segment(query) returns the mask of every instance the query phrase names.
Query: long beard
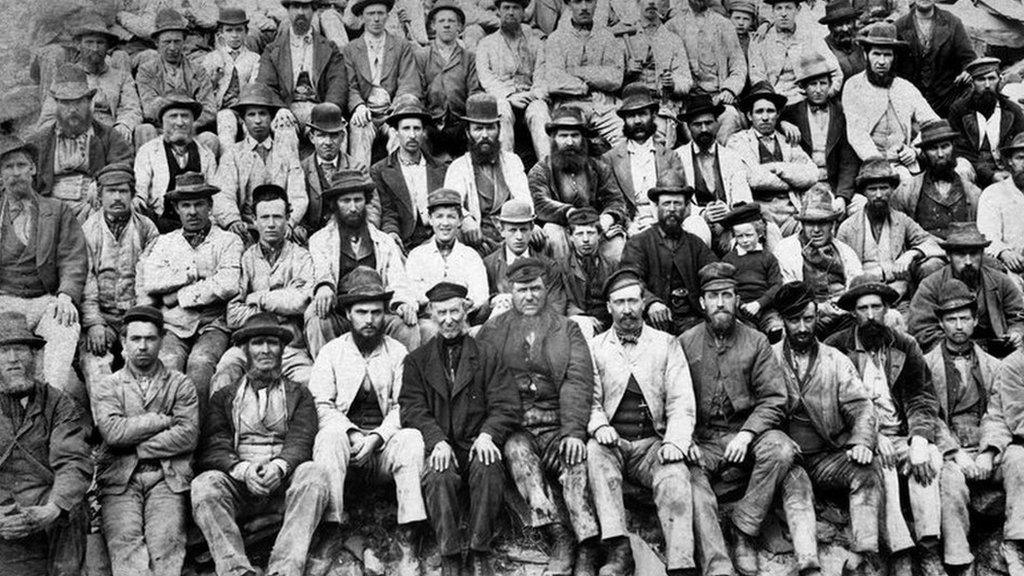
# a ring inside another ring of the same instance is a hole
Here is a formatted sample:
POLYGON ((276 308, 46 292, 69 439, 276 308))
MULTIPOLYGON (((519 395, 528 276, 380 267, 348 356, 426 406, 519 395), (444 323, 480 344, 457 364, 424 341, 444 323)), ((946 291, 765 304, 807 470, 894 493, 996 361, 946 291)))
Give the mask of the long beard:
POLYGON ((960 271, 953 269, 952 273, 953 277, 961 281, 971 289, 976 289, 980 280, 980 270, 972 265, 968 265, 963 267, 960 271))
POLYGON ((998 96, 995 92, 987 90, 973 92, 971 96, 971 108, 986 117, 990 116, 994 111, 998 103, 998 96))
POLYGON ((922 163, 927 169, 933 180, 948 182, 953 182, 956 177, 956 163, 953 157, 949 157, 933 162, 929 160, 927 154, 922 156, 922 163))
POLYGON ((705 133, 700 133, 693 136, 693 140, 701 151, 707 151, 716 142, 716 135, 711 132, 703 132, 705 133))
POLYGON ((681 238, 683 230, 682 227, 682 221, 676 216, 673 214, 661 217, 658 221, 658 226, 668 238, 676 239, 681 238))
POLYGON ((653 120, 637 125, 623 125, 623 135, 629 140, 636 142, 644 142, 654 134, 656 129, 653 120))
POLYGON ((735 325, 736 319, 735 314, 727 311, 716 311, 708 316, 708 322, 714 333, 718 335, 723 335, 731 332, 735 325))
POLYGON ((344 215, 336 211, 335 217, 340 227, 350 230, 354 230, 361 229, 366 224, 367 218, 366 211, 364 210, 354 214, 350 214, 344 215))
POLYGON ((352 333, 353 341, 362 354, 367 354, 378 348, 382 342, 385 334, 379 329, 370 335, 365 335, 358 331, 353 330, 352 333))
POLYGON ((887 343, 889 336, 889 328, 884 325, 872 319, 859 326, 857 330, 857 335, 863 348, 868 351, 876 351, 881 349, 887 343))
POLYGON ((101 71, 105 63, 105 54, 89 49, 84 49, 79 52, 78 61, 82 68, 88 72, 93 74, 98 73, 101 71))
POLYGON ((492 139, 488 137, 484 137, 478 140, 471 140, 469 149, 473 165, 481 166, 482 165, 491 165, 495 163, 500 149, 496 139, 492 139))
POLYGON ((264 388, 280 381, 282 374, 282 367, 279 365, 274 368, 268 370, 264 370, 254 367, 250 367, 247 374, 247 380, 252 384, 258 388, 264 388))
POLYGON ((892 69, 885 73, 880 73, 874 72, 869 66, 866 70, 867 79, 872 85, 884 88, 889 88, 892 84, 895 77, 895 71, 892 69))
POLYGON ((792 350, 803 353, 809 349, 814 342, 814 336, 812 332, 801 332, 789 336, 788 339, 789 344, 792 350))
POLYGON ((586 152, 584 148, 580 146, 567 146, 561 149, 553 146, 551 157, 552 168, 555 173, 576 174, 580 173, 586 167, 587 157, 586 152))
POLYGON ((888 200, 871 200, 865 206, 865 211, 868 217, 872 222, 877 223, 884 221, 888 217, 890 208, 888 200))

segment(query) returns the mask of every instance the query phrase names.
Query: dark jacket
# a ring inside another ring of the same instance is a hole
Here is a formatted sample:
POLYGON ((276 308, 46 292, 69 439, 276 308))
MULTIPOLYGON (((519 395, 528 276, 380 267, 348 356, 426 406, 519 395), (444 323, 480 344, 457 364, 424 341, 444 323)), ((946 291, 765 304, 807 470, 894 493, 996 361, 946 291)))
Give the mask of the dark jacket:
MULTIPOLYGON (((399 95, 412 95, 422 100, 422 88, 420 75, 417 69, 412 47, 409 42, 392 34, 387 34, 385 41, 381 78, 381 85, 393 99, 399 95)), ((347 103, 349 114, 353 113, 359 105, 364 104, 372 87, 372 77, 367 47, 364 39, 360 37, 347 45, 344 50, 344 63, 347 82, 347 93, 342 101, 347 103)))
MULTIPOLYGON (((828 183, 836 195, 844 198, 849 202, 855 193, 854 180, 859 170, 860 160, 847 141, 846 132, 846 120, 841 103, 837 97, 828 101, 829 119, 825 148, 826 152, 826 166, 828 174, 828 183)), ((796 125, 801 135, 800 147, 811 157, 813 152, 808 109, 810 103, 805 99, 795 105, 786 108, 781 119, 796 125)))
POLYGON ((423 436, 426 454, 430 454, 437 443, 445 440, 457 451, 468 452, 477 436, 482 433, 490 434, 496 445, 501 446, 519 419, 519 396, 514 384, 501 367, 498 352, 494 347, 467 335, 464 339, 454 385, 449 393, 438 338, 433 338, 406 356, 404 363, 402 387, 399 399, 401 422, 402 426, 419 430, 423 436))
POLYGON ((565 291, 567 298, 567 315, 586 315, 598 318, 607 326, 611 319, 605 303, 603 288, 605 281, 616 268, 615 263, 598 252, 593 258, 597 259, 593 277, 588 275, 574 250, 571 250, 563 271, 565 291))
MULTIPOLYGON (((375 184, 381 203, 381 231, 390 234, 398 234, 406 244, 412 236, 417 224, 417 210, 406 185, 397 150, 370 166, 369 173, 375 184)), ((428 155, 424 154, 426 162, 427 192, 443 187, 447 166, 428 155)), ((408 246, 409 250, 415 246, 408 246)))
MULTIPOLYGON (((949 122, 952 128, 960 133, 961 137, 956 140, 955 145, 956 155, 965 159, 975 167, 977 184, 982 189, 992 182, 993 175, 999 169, 990 154, 983 154, 979 147, 986 134, 979 127, 975 110, 971 108, 970 98, 965 98, 955 103, 950 109, 949 122)), ((1016 135, 1024 131, 1024 109, 1005 95, 997 92, 998 104, 1001 110, 999 142, 991 143, 998 149, 1008 145, 1016 135)))
POLYGON ((427 110, 435 119, 443 117, 447 112, 464 117, 466 110, 466 102, 469 95, 483 90, 480 84, 476 69, 476 54, 460 46, 456 47, 451 59, 444 59, 435 48, 435 42, 418 49, 413 53, 421 77, 423 93, 425 97, 427 110))
MULTIPOLYGON (((638 193, 646 200, 647 190, 635 191, 633 186, 632 173, 627 141, 623 141, 604 154, 601 159, 609 166, 616 183, 621 191, 625 203, 627 216, 631 219, 635 217, 637 210, 637 202, 636 197, 638 193)), ((659 143, 655 142, 655 171, 659 178, 669 171, 674 170, 685 180, 684 168, 678 155, 672 150, 659 143)))
MULTIPOLYGON (((323 187, 321 181, 321 173, 316 161, 316 155, 314 152, 301 161, 301 165, 305 176, 306 188, 309 201, 302 225, 307 229, 309 236, 322 228, 329 220, 332 214, 332 206, 323 206, 323 187)), ((338 170, 350 168, 365 171, 366 167, 343 151, 339 151, 338 170)))
POLYGON ((857 74, 865 70, 867 65, 863 48, 857 42, 853 42, 849 51, 845 51, 836 45, 833 36, 830 34, 825 37, 826 44, 838 60, 843 75, 844 81, 857 74))
POLYGON ((938 116, 947 117, 950 106, 960 94, 962 88, 955 86, 954 81, 968 63, 977 58, 971 40, 959 18, 936 6, 932 34, 931 50, 926 53, 922 42, 919 38, 914 18, 914 9, 895 22, 898 39, 908 42, 910 46, 896 57, 896 73, 917 86, 938 116))
MULTIPOLYGON (((232 468, 241 461, 235 446, 236 433, 233 415, 233 405, 240 382, 235 382, 213 393, 203 424, 199 450, 196 455, 197 472, 216 470, 229 474, 232 468)), ((318 430, 318 418, 313 397, 305 385, 282 379, 282 384, 285 388, 288 419, 288 428, 283 448, 277 457, 285 461, 290 475, 301 464, 312 459, 314 440, 318 430)))
MULTIPOLYGON (((552 259, 542 254, 530 254, 545 263, 548 268, 548 273, 545 279, 545 284, 548 290, 548 308, 557 314, 566 314, 567 304, 567 290, 565 273, 562 268, 552 259)), ((505 243, 501 242, 490 255, 489 253, 483 260, 488 279, 489 293, 490 298, 500 293, 511 294, 511 285, 507 279, 508 264, 505 252, 505 243)))
POLYGON ((589 206, 593 208, 600 214, 611 214, 618 224, 626 221, 627 211, 622 192, 608 165, 599 160, 589 159, 585 168, 589 187, 585 192, 589 197, 579 196, 570 202, 563 198, 560 188, 552 172, 550 158, 533 165, 528 174, 529 186, 539 224, 552 223, 567 226, 567 213, 571 208, 589 206))
MULTIPOLYGON (((344 109, 347 96, 347 81, 344 62, 340 51, 322 35, 314 31, 311 81, 317 93, 317 98, 320 103, 329 102, 337 104, 344 109)), ((278 93, 286 106, 294 101, 294 77, 291 59, 290 39, 291 33, 290 27, 279 35, 263 50, 257 82, 265 84, 278 93)))
POLYGON ((83 232, 71 209, 60 200, 46 197, 37 197, 38 207, 38 216, 34 229, 34 241, 29 245, 34 245, 36 252, 37 275, 49 294, 66 293, 76 305, 81 302, 86 281, 87 271, 87 248, 83 232))
MULTIPOLYGON (((892 401, 901 420, 900 435, 920 436, 934 443, 939 424, 938 415, 938 404, 934 387, 921 349, 912 337, 891 329, 886 370, 892 401)), ((828 337, 825 343, 838 349, 849 357, 862 376, 862 362, 867 353, 859 349, 856 340, 856 325, 828 337)))
MULTIPOLYGON (((110 127, 93 120, 91 124, 94 134, 90 141, 88 153, 88 175, 94 178, 100 169, 112 163, 133 160, 132 146, 110 127)), ((36 132, 29 140, 38 149, 36 184, 37 191, 44 196, 51 196, 55 180, 54 167, 56 136, 56 128, 55 124, 36 132)))

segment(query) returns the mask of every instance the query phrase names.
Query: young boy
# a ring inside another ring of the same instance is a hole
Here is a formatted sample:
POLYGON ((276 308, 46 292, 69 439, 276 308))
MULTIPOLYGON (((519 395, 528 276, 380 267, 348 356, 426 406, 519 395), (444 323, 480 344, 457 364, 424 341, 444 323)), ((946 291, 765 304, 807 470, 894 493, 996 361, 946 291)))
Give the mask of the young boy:
POLYGON ((236 103, 242 87, 256 81, 260 65, 260 56, 246 47, 244 43, 248 33, 248 18, 244 10, 239 8, 220 8, 216 44, 216 49, 204 56, 202 63, 214 84, 218 110, 216 121, 218 138, 221 150, 227 150, 237 141, 239 118, 231 108, 236 103))
POLYGON ((720 223, 732 234, 732 249, 721 258, 736 267, 737 294, 740 298, 739 318, 752 325, 768 335, 773 344, 782 336, 783 326, 777 313, 767 310, 767 306, 782 283, 780 268, 776 257, 764 248, 764 241, 766 225, 761 216, 760 206, 756 203, 737 202, 720 223))

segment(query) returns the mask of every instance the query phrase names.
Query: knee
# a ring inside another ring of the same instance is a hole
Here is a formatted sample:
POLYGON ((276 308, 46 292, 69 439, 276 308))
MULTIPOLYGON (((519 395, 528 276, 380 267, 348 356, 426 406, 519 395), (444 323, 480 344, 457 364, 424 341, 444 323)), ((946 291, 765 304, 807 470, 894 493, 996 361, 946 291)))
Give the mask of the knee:
POLYGON ((192 481, 190 488, 192 502, 194 507, 222 501, 227 491, 228 485, 231 481, 228 475, 219 471, 208 471, 200 474, 192 481))
POLYGON ((400 469, 407 468, 413 470, 419 469, 422 465, 425 453, 425 444, 422 435, 419 430, 408 428, 404 428, 396 432, 389 441, 395 444, 397 451, 397 462, 400 469))
POLYGON ((944 267, 945 261, 939 257, 928 257, 919 264, 917 271, 917 280, 919 281, 925 278, 944 267))
POLYGON ((691 475, 685 463, 680 462, 661 465, 657 468, 654 477, 653 483, 656 490, 671 501, 688 500, 692 497, 691 482, 691 475))
POLYGON ((506 478, 504 465, 499 461, 493 462, 489 465, 482 464, 477 458, 469 463, 470 468, 469 473, 471 486, 492 489, 503 490, 506 478))
POLYGON ((588 461, 595 463, 600 462, 604 462, 610 459, 614 458, 614 454, 613 449, 600 443, 595 439, 591 438, 587 444, 587 451, 588 461))
POLYGON ((317 462, 308 461, 300 464, 295 470, 292 476, 290 490, 296 490, 309 488, 326 490, 329 485, 329 476, 325 467, 317 462))
POLYGON ((869 489, 877 487, 881 485, 881 465, 878 458, 874 458, 871 464, 865 465, 856 465, 851 468, 851 485, 856 487, 869 489))
POLYGON ((944 461, 939 474, 940 488, 943 495, 948 496, 958 495, 964 497, 969 497, 969 491, 966 482, 966 478, 962 470, 959 465, 952 461, 944 461))
POLYGON ((777 430, 771 430, 764 433, 761 438, 756 440, 755 455, 755 459, 759 461, 764 461, 780 467, 787 468, 792 465, 796 457, 796 447, 793 441, 786 435, 782 432, 777 430))
POLYGON ((349 458, 351 450, 351 445, 346 431, 343 426, 335 424, 329 424, 319 430, 315 437, 314 444, 314 451, 315 459, 319 460, 326 457, 340 456, 343 460, 347 462, 349 458))
POLYGON ((421 484, 425 492, 428 491, 457 491, 461 485, 461 478, 453 466, 439 472, 428 466, 425 469, 421 479, 421 484))
POLYGON ((529 457, 533 454, 533 449, 532 442, 525 434, 519 433, 512 435, 507 439, 503 449, 506 458, 510 460, 522 460, 529 457))
POLYGON ((540 99, 536 99, 528 104, 525 110, 525 116, 528 121, 546 119, 549 114, 549 109, 547 103, 540 99))

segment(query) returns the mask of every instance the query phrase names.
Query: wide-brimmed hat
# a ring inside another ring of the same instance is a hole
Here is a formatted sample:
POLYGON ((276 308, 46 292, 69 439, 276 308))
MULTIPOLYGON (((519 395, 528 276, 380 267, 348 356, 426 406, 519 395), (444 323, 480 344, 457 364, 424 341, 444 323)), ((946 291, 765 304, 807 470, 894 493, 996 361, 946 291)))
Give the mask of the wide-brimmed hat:
POLYGON ((212 198, 220 189, 206 181, 205 175, 199 172, 186 172, 175 177, 175 188, 167 192, 166 196, 169 201, 174 202, 186 200, 193 200, 205 198, 212 198))
POLYGON ((779 287, 771 302, 771 308, 784 318, 788 318, 802 313, 811 302, 815 302, 815 296, 813 291, 804 281, 794 281, 783 284, 779 287))
POLYGON ((1015 151, 1024 149, 1024 132, 1018 134, 1006 145, 1000 148, 1000 151, 1005 157, 1015 151))
POLYGON ((498 106, 496 98, 492 95, 485 93, 477 93, 469 96, 466 102, 466 114, 459 117, 463 120, 470 123, 485 124, 493 124, 498 123, 500 119, 498 111, 498 106))
POLYGON ((759 81, 749 88, 747 95, 739 101, 739 108, 744 111, 749 111, 758 100, 767 100, 773 103, 776 107, 778 112, 782 111, 788 100, 787 96, 777 93, 772 85, 766 81, 759 81))
POLYGON ((372 198, 372 194, 375 188, 375 185, 371 178, 362 170, 352 169, 344 169, 336 172, 330 184, 322 193, 323 202, 329 202, 338 196, 351 193, 362 192, 368 201, 372 198))
POLYGON ((12 311, 0 312, 0 346, 5 345, 10 345, 23 344, 35 349, 41 349, 46 343, 44 339, 36 335, 29 330, 27 320, 23 313, 12 311))
POLYGON ((390 12, 394 5, 394 0, 357 0, 352 6, 352 13, 356 16, 361 16, 367 6, 378 4, 385 5, 390 12))
POLYGON ((77 39, 83 36, 89 35, 93 35, 105 37, 110 44, 116 43, 119 39, 117 35, 111 32, 110 28, 100 15, 92 12, 87 12, 77 18, 75 23, 71 29, 73 38, 77 39))
POLYGON ((310 5, 315 7, 320 0, 281 0, 280 3, 285 8, 293 4, 310 5))
POLYGON ((202 104, 196 100, 190 95, 178 92, 172 92, 162 96, 156 119, 161 120, 165 113, 172 109, 182 109, 189 110, 193 115, 194 119, 198 119, 202 112, 203 108, 202 104))
POLYGON ((684 195, 688 203, 695 191, 692 186, 687 185, 685 178, 678 170, 666 170, 657 180, 655 186, 649 189, 647 193, 648 199, 652 202, 657 203, 660 196, 668 194, 684 195))
POLYGON ((900 296, 898 292, 886 284, 875 280, 870 275, 862 275, 853 279, 849 289, 838 298, 837 305, 844 310, 851 311, 855 308, 857 302, 862 296, 869 295, 876 295, 880 297, 885 305, 890 307, 898 301, 900 296))
POLYGON ((860 16, 860 11, 854 8, 849 0, 832 0, 826 4, 824 16, 817 21, 822 24, 826 25, 856 19, 860 16))
POLYGON ((834 198, 831 192, 827 187, 821 186, 815 186, 805 192, 802 199, 800 210, 793 217, 797 220, 803 222, 819 222, 832 221, 838 219, 842 214, 842 212, 834 208, 833 203, 834 198))
POLYGON ((834 71, 832 67, 822 54, 816 51, 804 51, 801 55, 800 63, 795 82, 799 84, 817 77, 831 75, 834 71))
POLYGON ((244 9, 233 7, 220 7, 217 22, 220 25, 246 25, 250 22, 244 9))
POLYGON ((862 164, 854 182, 857 190, 861 189, 870 183, 879 182, 885 182, 890 184, 894 189, 900 184, 900 178, 888 161, 882 158, 874 158, 868 160, 862 164))
POLYGON ((419 118, 425 126, 433 120, 431 116, 416 98, 411 101, 407 101, 397 105, 391 114, 385 118, 385 122, 393 128, 397 128, 398 123, 403 119, 410 118, 419 118))
POLYGON ((981 57, 972 61, 964 66, 964 70, 973 77, 982 76, 994 71, 998 73, 1001 65, 1001 60, 993 57, 981 57))
POLYGON ((992 241, 986 238, 978 229, 976 222, 972 221, 954 222, 950 224, 946 238, 938 242, 939 247, 947 251, 955 251, 959 250, 964 251, 976 250, 980 251, 992 244, 992 241))
POLYGON ((736 225, 761 221, 763 220, 760 204, 753 202, 749 203, 745 202, 738 202, 733 205, 731 209, 720 222, 723 227, 728 228, 736 225))
POLYGON ((259 82, 254 82, 243 86, 240 92, 237 102, 230 108, 240 114, 244 114, 246 107, 261 107, 269 109, 274 113, 285 106, 276 92, 267 85, 259 82))
POLYGON ((13 134, 0 134, 0 161, 6 156, 17 151, 22 151, 29 155, 34 163, 37 163, 38 151, 34 145, 21 139, 13 134))
POLYGON ((944 314, 967 308, 976 310, 978 305, 977 296, 965 283, 955 278, 951 278, 941 285, 939 300, 935 308, 936 317, 944 314))
POLYGON ((958 132, 954 130, 946 119, 938 119, 923 124, 920 128, 920 137, 917 146, 923 149, 931 145, 946 142, 954 141, 960 136, 958 132))
POLYGON ((497 219, 500 222, 512 224, 517 224, 530 223, 534 222, 536 217, 533 207, 532 202, 525 200, 510 199, 503 204, 497 219))
POLYGON ((233 345, 241 345, 256 337, 273 337, 278 339, 283 346, 291 342, 293 335, 290 329, 282 325, 275 314, 268 312, 260 312, 248 318, 242 326, 233 335, 233 345))
POLYGON ((377 301, 384 302, 385 308, 395 292, 385 290, 382 278, 378 272, 372 268, 365 266, 359 266, 346 275, 341 284, 341 289, 337 298, 338 306, 345 308, 357 303, 377 301))
POLYGON ((151 39, 156 39, 160 34, 170 31, 180 31, 186 34, 190 26, 188 20, 179 12, 172 8, 164 8, 157 12, 154 19, 154 28, 151 34, 151 39))
POLYGON ((686 110, 678 114, 679 121, 686 122, 698 116, 706 114, 711 114, 716 118, 724 112, 725 108, 723 104, 714 102, 711 95, 702 93, 693 96, 689 99, 686 110))
POLYGON ((873 46, 896 48, 903 48, 908 46, 907 42, 897 39, 897 31, 894 24, 884 21, 880 21, 865 27, 856 38, 856 41, 866 48, 873 46))
POLYGON ((465 25, 466 21, 465 11, 453 0, 436 0, 427 14, 426 21, 428 23, 432 22, 435 15, 440 11, 447 10, 454 12, 459 19, 462 25, 465 25))
POLYGON ((552 115, 550 121, 546 123, 545 128, 546 132, 550 135, 557 130, 562 129, 579 130, 585 134, 587 131, 587 122, 581 109, 574 106, 564 106, 555 110, 552 115))
POLYGON ((309 122, 307 126, 322 132, 332 134, 339 133, 345 130, 347 123, 340 107, 336 104, 329 102, 316 104, 312 109, 309 122))
POLYGON ((622 103, 616 112, 621 117, 628 113, 648 109, 656 112, 660 106, 660 103, 652 97, 651 90, 645 85, 638 82, 627 85, 623 90, 622 95, 622 103))
POLYGON ((89 87, 85 70, 78 66, 70 64, 65 64, 60 66, 56 72, 49 91, 55 100, 76 100, 87 97, 91 98, 98 90, 89 87))

